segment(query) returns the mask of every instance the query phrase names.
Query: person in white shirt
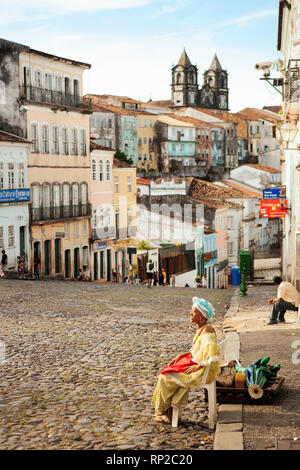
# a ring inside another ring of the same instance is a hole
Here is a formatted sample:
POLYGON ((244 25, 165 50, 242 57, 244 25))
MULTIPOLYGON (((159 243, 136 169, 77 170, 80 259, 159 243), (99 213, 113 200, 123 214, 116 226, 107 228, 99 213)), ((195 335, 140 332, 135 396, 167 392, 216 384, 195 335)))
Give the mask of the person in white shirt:
POLYGON ((298 309, 300 302, 300 294, 292 284, 288 282, 284 281, 279 277, 274 277, 274 285, 278 286, 277 297, 272 299, 268 300, 269 305, 274 305, 267 325, 276 324, 277 322, 281 323, 285 323, 284 317, 286 310, 298 311, 298 309))
POLYGON ((150 259, 147 264, 146 267, 147 274, 148 286, 150 289, 152 286, 152 284, 154 272, 154 265, 151 259, 150 259))

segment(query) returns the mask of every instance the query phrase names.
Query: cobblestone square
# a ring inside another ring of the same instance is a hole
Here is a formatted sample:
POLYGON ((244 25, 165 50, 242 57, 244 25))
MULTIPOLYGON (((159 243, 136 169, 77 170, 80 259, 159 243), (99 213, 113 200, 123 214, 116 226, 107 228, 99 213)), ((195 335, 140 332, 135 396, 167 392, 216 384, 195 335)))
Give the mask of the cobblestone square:
POLYGON ((217 312, 213 325, 219 328, 230 302, 232 289, 224 290, 160 287, 149 289, 143 286, 55 281, 3 280, 0 284, 1 301, 0 318, 0 339, 5 345, 5 363, 0 365, 0 449, 190 449, 195 448, 212 449, 214 433, 206 428, 207 410, 203 400, 203 392, 195 390, 191 391, 189 404, 183 411, 183 423, 175 430, 167 425, 155 423, 152 419, 153 410, 151 400, 157 378, 158 371, 179 353, 190 349, 194 331, 188 315, 193 295, 203 296, 213 303, 217 312))

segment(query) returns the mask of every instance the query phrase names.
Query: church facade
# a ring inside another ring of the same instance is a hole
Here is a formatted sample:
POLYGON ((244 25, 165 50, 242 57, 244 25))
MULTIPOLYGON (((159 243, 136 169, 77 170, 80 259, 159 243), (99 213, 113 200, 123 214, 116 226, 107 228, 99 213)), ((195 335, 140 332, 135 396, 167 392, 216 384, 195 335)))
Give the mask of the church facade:
POLYGON ((204 74, 204 85, 199 89, 198 78, 198 70, 196 65, 192 65, 186 51, 184 50, 177 65, 172 68, 172 107, 201 107, 217 110, 229 111, 229 100, 228 77, 227 71, 222 68, 217 56, 215 56, 209 69, 204 74))

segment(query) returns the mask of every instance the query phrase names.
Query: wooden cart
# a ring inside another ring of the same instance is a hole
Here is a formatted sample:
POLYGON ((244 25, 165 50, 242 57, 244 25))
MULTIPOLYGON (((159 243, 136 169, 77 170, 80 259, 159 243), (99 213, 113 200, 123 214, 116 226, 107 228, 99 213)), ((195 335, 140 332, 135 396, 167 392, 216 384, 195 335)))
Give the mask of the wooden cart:
MULTIPOLYGON (((285 379, 282 377, 269 377, 263 389, 264 392, 262 397, 257 399, 252 398, 249 394, 248 388, 235 388, 234 386, 228 387, 216 387, 217 399, 217 403, 222 404, 258 404, 271 402, 274 397, 278 392, 282 386, 285 379)), ((205 392, 205 399, 207 402, 207 395, 205 392)))

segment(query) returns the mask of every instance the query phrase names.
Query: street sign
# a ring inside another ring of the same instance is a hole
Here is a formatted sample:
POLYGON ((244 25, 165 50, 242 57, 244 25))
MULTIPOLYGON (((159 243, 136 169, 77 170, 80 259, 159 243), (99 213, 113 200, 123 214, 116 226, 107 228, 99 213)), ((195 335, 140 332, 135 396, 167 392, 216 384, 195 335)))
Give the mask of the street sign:
POLYGON ((275 188, 267 189, 263 190, 263 199, 273 199, 273 200, 286 197, 286 187, 277 187, 279 188, 275 188))
POLYGON ((288 202, 286 199, 283 204, 281 203, 280 203, 279 199, 262 199, 260 205, 260 213, 263 218, 283 218, 287 215, 288 211, 287 206, 288 208, 288 202))

